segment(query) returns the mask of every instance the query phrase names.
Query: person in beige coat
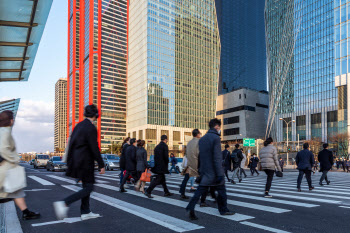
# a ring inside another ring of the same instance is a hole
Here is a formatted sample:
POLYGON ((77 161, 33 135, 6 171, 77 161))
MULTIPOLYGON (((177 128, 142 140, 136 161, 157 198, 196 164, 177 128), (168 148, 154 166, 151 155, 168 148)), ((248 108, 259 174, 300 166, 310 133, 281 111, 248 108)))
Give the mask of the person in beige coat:
POLYGON ((279 164, 277 150, 272 144, 273 140, 270 136, 264 143, 264 147, 260 150, 259 154, 260 156, 261 169, 265 172, 267 176, 267 180, 266 184, 264 197, 272 197, 269 193, 271 186, 274 174, 277 167, 277 170, 281 172, 281 168, 279 164))
POLYGON ((196 177, 199 175, 198 170, 198 163, 199 149, 198 144, 200 137, 201 139, 201 134, 199 130, 195 128, 192 132, 193 139, 192 140, 188 142, 186 149, 186 157, 184 160, 183 166, 184 168, 182 174, 186 175, 185 176, 181 185, 179 193, 181 194, 181 198, 184 199, 188 199, 188 198, 185 194, 186 187, 187 183, 191 177, 196 177), (185 164, 187 159, 187 164, 185 164))
POLYGON ((19 207, 23 214, 22 216, 23 220, 36 219, 40 217, 39 213, 32 212, 28 210, 26 203, 24 198, 25 196, 23 189, 21 189, 12 193, 8 193, 4 191, 4 184, 6 177, 7 171, 18 166, 19 161, 20 159, 16 149, 14 140, 12 136, 12 127, 14 123, 14 116, 12 111, 7 111, 0 112, 0 203, 2 203, 14 200, 15 204, 19 207))

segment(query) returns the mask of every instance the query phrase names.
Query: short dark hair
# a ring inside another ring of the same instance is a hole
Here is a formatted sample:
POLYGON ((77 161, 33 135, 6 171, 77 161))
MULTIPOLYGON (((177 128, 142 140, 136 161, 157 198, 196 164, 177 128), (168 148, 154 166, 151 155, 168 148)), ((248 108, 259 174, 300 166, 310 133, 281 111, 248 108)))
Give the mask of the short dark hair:
POLYGON ((266 146, 272 143, 273 141, 274 140, 270 137, 266 139, 264 143, 264 146, 266 146))
POLYGON ((161 137, 161 141, 165 141, 164 140, 168 139, 167 135, 162 135, 161 137))
POLYGON ((133 138, 131 139, 130 140, 130 145, 132 145, 137 141, 135 140, 137 139, 133 138))
POLYGON ((323 146, 324 150, 325 149, 329 147, 328 143, 324 143, 323 146))
POLYGON ((309 147, 309 142, 308 144, 307 142, 303 144, 303 148, 306 149, 310 148, 309 147))
POLYGON ((99 112, 97 107, 93 104, 89 105, 87 105, 84 110, 84 116, 89 118, 96 117, 98 118, 99 116, 99 112))
POLYGON ((143 140, 138 140, 137 143, 138 148, 139 147, 143 147, 145 145, 145 141, 143 140))
POLYGON ((215 118, 209 121, 209 128, 213 128, 218 125, 219 126, 221 126, 221 121, 219 119, 215 118))
POLYGON ((11 126, 11 120, 15 119, 14 118, 14 114, 13 112, 9 110, 6 110, 0 113, 0 127, 7 127, 11 126))
POLYGON ((227 143, 225 146, 225 150, 226 149, 230 147, 227 143))
POLYGON ((239 144, 235 144, 235 148, 238 149, 240 145, 239 144))
POLYGON ((243 152, 243 148, 241 148, 242 153, 243 152))
POLYGON ((200 135, 200 131, 198 129, 194 129, 192 132, 193 137, 196 137, 199 133, 200 135))

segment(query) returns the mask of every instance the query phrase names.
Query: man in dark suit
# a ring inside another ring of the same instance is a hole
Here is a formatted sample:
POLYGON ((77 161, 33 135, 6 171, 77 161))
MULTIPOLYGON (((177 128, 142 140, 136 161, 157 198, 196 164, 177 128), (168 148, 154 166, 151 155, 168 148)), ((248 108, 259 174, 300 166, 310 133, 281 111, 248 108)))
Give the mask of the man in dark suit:
POLYGON ((199 172, 200 176, 198 182, 199 180, 199 185, 194 195, 186 208, 187 211, 191 211, 189 216, 191 220, 198 220, 194 210, 197 203, 202 195, 207 192, 209 188, 215 189, 218 193, 217 201, 218 205, 218 209, 221 215, 232 215, 235 213, 230 211, 227 207, 227 199, 224 176, 224 169, 222 165, 222 161, 221 142, 220 137, 221 129, 221 121, 217 119, 212 119, 209 123, 209 129, 206 135, 202 137, 199 141, 199 172))
POLYGON ((310 150, 309 149, 309 144, 304 142, 303 147, 305 149, 297 153, 296 159, 296 163, 298 167, 299 173, 299 175, 297 181, 297 186, 298 192, 301 192, 301 182, 304 175, 305 174, 309 187, 310 191, 314 189, 312 185, 311 174, 313 164, 315 163, 314 156, 310 150))
POLYGON ((164 192, 164 196, 172 196, 173 194, 169 192, 168 187, 167 189, 165 174, 169 174, 168 166, 169 162, 169 158, 168 145, 167 146, 168 139, 166 135, 162 135, 161 138, 161 142, 155 147, 154 152, 154 164, 155 164, 153 168, 151 168, 152 173, 154 173, 157 175, 154 177, 152 177, 150 185, 147 189, 144 194, 149 198, 153 198, 151 195, 151 193, 156 186, 160 184, 163 186, 164 192))
POLYGON ((326 144, 323 144, 323 150, 319 152, 318 156, 318 160, 320 163, 320 172, 322 172, 322 176, 321 176, 319 184, 322 186, 323 186, 323 180, 326 180, 328 186, 330 183, 327 176, 328 171, 332 169, 333 163, 333 154, 332 152, 328 150, 328 143, 324 143, 326 144))
POLYGON ((137 178, 136 165, 136 140, 137 139, 134 138, 130 139, 130 145, 131 146, 127 147, 125 154, 125 168, 126 172, 120 185, 120 193, 127 192, 124 188, 124 184, 125 184, 129 176, 132 176, 134 180, 135 184, 138 180, 137 178))
POLYGON ((97 161, 98 165, 101 170, 100 174, 105 174, 104 164, 100 152, 97 139, 97 130, 93 123, 99 117, 98 108, 94 105, 89 105, 85 107, 84 115, 86 119, 77 124, 72 133, 70 138, 68 147, 66 152, 67 156, 67 168, 66 175, 75 179, 82 181, 82 189, 79 191, 69 196, 62 201, 55 202, 54 205, 55 212, 58 219, 63 219, 67 217, 69 205, 81 199, 81 216, 82 220, 100 217, 100 215, 91 212, 89 202, 90 198, 90 194, 93 190, 95 180, 94 171, 95 161, 97 161))

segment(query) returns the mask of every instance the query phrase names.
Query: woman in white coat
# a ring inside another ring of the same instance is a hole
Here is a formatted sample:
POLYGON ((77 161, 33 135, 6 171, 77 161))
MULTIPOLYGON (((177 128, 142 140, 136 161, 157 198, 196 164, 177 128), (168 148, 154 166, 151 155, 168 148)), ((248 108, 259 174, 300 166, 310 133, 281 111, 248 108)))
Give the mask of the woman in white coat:
POLYGON ((19 207, 23 214, 22 216, 23 220, 36 219, 40 217, 39 213, 32 212, 28 210, 24 197, 25 197, 24 189, 20 189, 16 191, 11 193, 5 192, 4 185, 5 179, 11 179, 11 177, 6 177, 7 172, 12 169, 17 167, 20 159, 18 154, 16 150, 15 143, 12 136, 12 127, 14 123, 14 119, 13 112, 8 110, 0 113, 0 203, 2 203, 14 200, 17 206, 19 207))

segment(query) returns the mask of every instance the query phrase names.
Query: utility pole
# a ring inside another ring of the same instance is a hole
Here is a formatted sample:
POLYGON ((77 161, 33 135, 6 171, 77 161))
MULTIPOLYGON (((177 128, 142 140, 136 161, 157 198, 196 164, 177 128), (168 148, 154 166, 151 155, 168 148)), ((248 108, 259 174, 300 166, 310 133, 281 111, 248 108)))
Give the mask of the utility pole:
POLYGON ((286 123, 287 127, 287 165, 289 165, 289 151, 288 147, 289 139, 289 132, 288 128, 289 130, 289 125, 290 123, 294 123, 295 121, 296 120, 292 120, 288 122, 282 118, 278 119, 281 120, 282 120, 286 123))

